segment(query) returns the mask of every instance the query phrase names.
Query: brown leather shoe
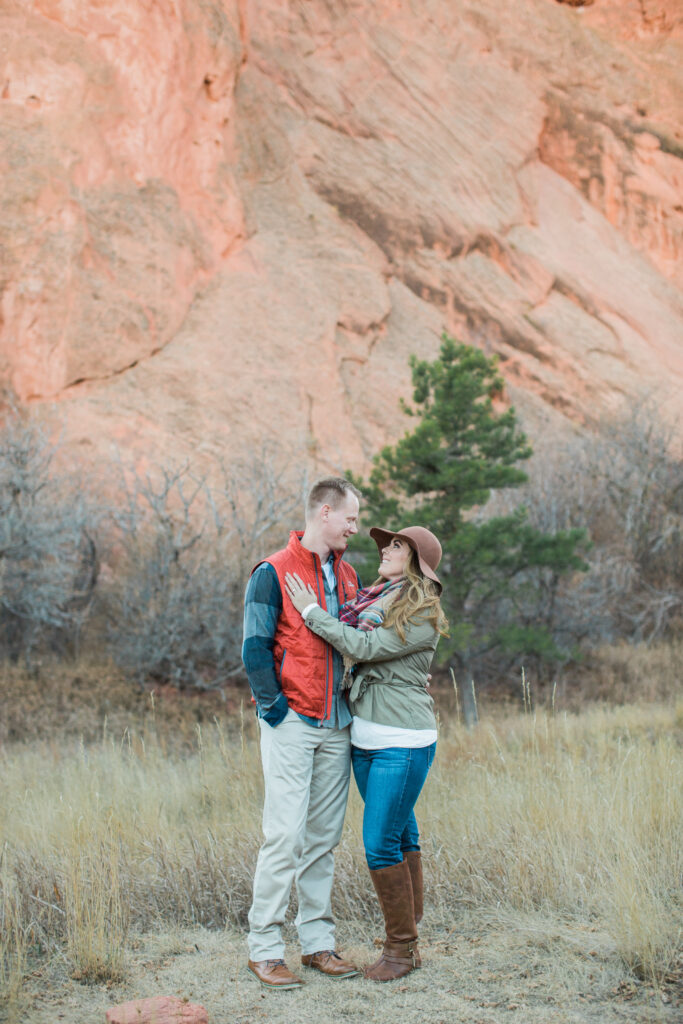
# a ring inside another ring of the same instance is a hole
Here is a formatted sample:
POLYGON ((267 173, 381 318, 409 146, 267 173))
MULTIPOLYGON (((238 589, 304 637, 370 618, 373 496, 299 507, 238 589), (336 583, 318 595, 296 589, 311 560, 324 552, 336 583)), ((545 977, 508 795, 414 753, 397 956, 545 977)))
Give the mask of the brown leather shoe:
POLYGON ((266 988, 283 990, 299 988, 303 986, 304 982, 291 972, 287 967, 283 959, 270 959, 262 961, 248 961, 248 969, 261 983, 266 988))
POLYGON ((360 974, 360 970, 355 965, 346 961, 335 950, 324 950, 312 954, 302 955, 301 961, 304 966, 317 970, 331 978, 338 980, 355 976, 360 974))

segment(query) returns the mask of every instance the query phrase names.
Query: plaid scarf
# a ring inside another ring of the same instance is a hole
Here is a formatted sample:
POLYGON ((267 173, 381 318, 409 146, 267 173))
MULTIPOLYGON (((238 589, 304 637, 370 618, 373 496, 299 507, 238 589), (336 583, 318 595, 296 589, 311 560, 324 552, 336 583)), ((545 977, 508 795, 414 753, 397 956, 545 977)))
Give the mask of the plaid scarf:
POLYGON ((370 631, 380 626, 385 616, 385 610, 388 604, 397 596, 395 592, 404 584, 404 577, 395 580, 383 582, 369 587, 359 589, 354 600, 348 602, 341 607, 339 620, 356 628, 365 631, 370 631))

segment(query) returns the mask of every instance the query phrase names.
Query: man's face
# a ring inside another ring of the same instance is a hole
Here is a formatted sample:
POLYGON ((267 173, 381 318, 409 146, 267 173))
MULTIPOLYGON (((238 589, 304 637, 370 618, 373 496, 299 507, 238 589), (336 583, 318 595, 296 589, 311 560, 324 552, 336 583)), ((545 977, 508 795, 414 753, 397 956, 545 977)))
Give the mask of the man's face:
POLYGON ((353 493, 348 492, 343 502, 335 509, 328 505, 323 505, 321 511, 323 540, 333 552, 344 552, 348 545, 349 538, 358 532, 359 501, 353 493))

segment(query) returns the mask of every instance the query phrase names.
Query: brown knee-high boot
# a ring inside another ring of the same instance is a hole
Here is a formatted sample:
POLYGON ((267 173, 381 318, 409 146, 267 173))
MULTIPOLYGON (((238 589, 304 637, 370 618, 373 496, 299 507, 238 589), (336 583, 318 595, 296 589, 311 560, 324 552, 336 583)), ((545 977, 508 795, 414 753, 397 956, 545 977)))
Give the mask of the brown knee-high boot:
POLYGON ((384 917, 386 937, 382 954, 378 960, 365 970, 365 978, 381 982, 402 977, 421 964, 417 947, 417 935, 410 873, 407 861, 403 860, 397 864, 370 871, 371 876, 384 917))
POLYGON ((421 853, 418 851, 408 851, 403 853, 403 858, 407 861, 411 878, 416 926, 422 921, 424 902, 424 889, 421 853))

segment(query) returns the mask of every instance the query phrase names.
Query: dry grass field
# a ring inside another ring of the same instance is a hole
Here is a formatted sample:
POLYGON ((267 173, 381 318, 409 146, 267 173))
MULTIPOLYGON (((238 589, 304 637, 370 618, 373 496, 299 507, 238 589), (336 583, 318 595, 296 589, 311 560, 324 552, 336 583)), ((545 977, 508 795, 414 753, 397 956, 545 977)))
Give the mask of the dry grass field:
MULTIPOLYGON (((594 705, 577 714, 551 709, 489 710, 469 732, 453 712, 443 717, 436 762, 417 810, 423 835, 428 902, 423 931, 425 967, 398 983, 380 986, 357 980, 334 983, 308 972, 302 992, 266 994, 247 973, 243 931, 260 831, 261 782, 256 733, 250 709, 221 716, 179 740, 152 711, 127 729, 101 723, 100 736, 87 743, 55 736, 5 744, 0 754, 3 796, 0 805, 0 1018, 24 1024, 101 1022, 107 1006, 136 996, 174 993, 206 1005, 212 1022, 404 1021, 472 1024, 677 1021, 681 1019, 683 834, 683 703, 672 700, 612 707, 594 705)), ((360 799, 353 793, 337 861, 335 906, 341 948, 367 963, 382 929, 362 856, 360 799)), ((289 966, 299 967, 298 950, 289 925, 289 966)))

